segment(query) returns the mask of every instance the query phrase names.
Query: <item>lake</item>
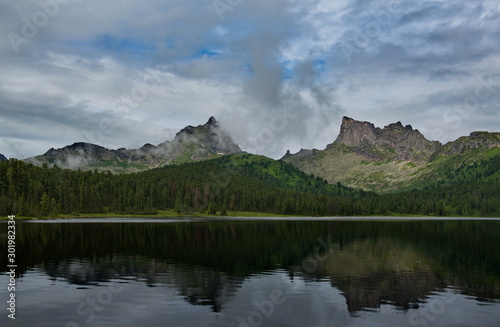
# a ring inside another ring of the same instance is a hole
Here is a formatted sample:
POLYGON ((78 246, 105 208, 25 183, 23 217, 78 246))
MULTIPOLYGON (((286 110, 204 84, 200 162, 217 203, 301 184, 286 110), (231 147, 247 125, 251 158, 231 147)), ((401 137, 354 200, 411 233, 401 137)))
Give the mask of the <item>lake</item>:
POLYGON ((0 295, 4 307, 1 311, 0 326, 52 326, 68 327, 91 326, 228 326, 232 327, 287 326, 313 327, 330 326, 500 326, 500 220, 473 220, 463 219, 423 220, 331 219, 169 219, 88 219, 40 222, 34 221, 16 222, 16 320, 9 319, 7 308, 9 276, 7 266, 7 224, 1 224, 0 295))

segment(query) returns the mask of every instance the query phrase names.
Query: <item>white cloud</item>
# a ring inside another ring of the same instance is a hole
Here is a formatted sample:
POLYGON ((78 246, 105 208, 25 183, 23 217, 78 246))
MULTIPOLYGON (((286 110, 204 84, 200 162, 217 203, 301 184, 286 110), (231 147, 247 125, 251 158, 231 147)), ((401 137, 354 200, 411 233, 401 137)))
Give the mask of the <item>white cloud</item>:
MULTIPOLYGON (((399 119, 428 133, 443 129, 440 140, 444 141, 475 129, 497 130, 497 95, 483 99, 475 113, 462 120, 460 128, 444 120, 443 112, 452 109, 477 86, 477 79, 486 74, 500 75, 499 50, 500 11, 495 0, 453 1, 338 1, 318 0, 306 2, 294 0, 245 1, 226 14, 221 22, 210 1, 167 1, 153 0, 146 2, 84 0, 61 5, 57 14, 15 53, 4 34, 0 41, 0 148, 0 152, 10 156, 29 156, 43 153, 50 147, 58 147, 82 140, 82 131, 99 131, 103 122, 114 121, 113 131, 94 139, 107 147, 137 147, 147 142, 160 144, 184 126, 203 123, 214 114, 247 149, 278 158, 288 149, 323 147, 334 140, 343 114, 383 125, 399 119), (286 117, 284 126, 277 126, 276 117, 282 119, 286 117), (370 30, 369 22, 376 22, 378 28, 370 30), (345 54, 347 44, 354 52, 345 54)), ((6 1, 0 3, 0 29, 6 32, 22 33, 23 17, 30 19, 41 9, 38 1, 6 1)))

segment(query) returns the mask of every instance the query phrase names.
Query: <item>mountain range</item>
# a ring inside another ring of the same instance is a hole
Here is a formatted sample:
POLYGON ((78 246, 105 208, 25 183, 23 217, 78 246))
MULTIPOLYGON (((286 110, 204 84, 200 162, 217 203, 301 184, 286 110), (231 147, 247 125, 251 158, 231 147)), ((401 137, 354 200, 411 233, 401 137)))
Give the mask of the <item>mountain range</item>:
POLYGON ((500 201, 498 197, 500 186, 500 133, 476 132, 445 144, 427 139, 417 130, 398 122, 379 129, 370 123, 344 117, 338 138, 323 150, 302 150, 295 154, 289 152, 280 160, 243 152, 212 116, 206 124, 182 129, 173 140, 156 146, 148 144, 138 149, 110 150, 100 146, 86 143, 78 143, 59 149, 52 149, 43 155, 21 161, 11 160, 0 162, 0 216, 14 213, 26 217, 51 217, 59 215, 99 214, 180 215, 237 215, 241 212, 285 215, 322 216, 411 215, 489 217, 500 217, 500 201))
MULTIPOLYGON (((313 149, 302 149, 293 155, 289 150, 280 160, 296 167, 306 173, 322 178, 332 184, 339 183, 346 186, 380 193, 423 188, 437 184, 459 181, 461 175, 453 173, 500 155, 500 133, 476 132, 445 144, 427 139, 419 131, 399 122, 380 128, 369 122, 355 120, 344 116, 337 139, 323 150, 313 149)), ((127 173, 147 170, 173 164, 177 164, 210 159, 242 152, 240 148, 212 116, 205 125, 188 126, 177 133, 174 139, 158 145, 146 144, 138 149, 122 149, 111 150, 98 145, 80 142, 60 149, 51 149, 42 155, 23 160, 41 166, 45 164, 50 167, 54 165, 67 169, 111 171, 115 173, 127 173)))
POLYGON ((347 186, 380 192, 420 188, 454 178, 450 173, 500 154, 500 133, 475 132, 451 142, 444 144, 426 139, 419 131, 414 129, 409 125, 403 126, 400 121, 381 128, 376 127, 370 122, 357 121, 344 116, 338 138, 323 150, 312 149, 312 150, 303 149, 294 155, 288 151, 281 160, 290 163, 303 171, 323 178, 332 183, 341 183, 347 186))
POLYGON ((188 126, 178 132, 172 141, 167 141, 158 145, 146 144, 138 149, 129 149, 121 148, 114 151, 98 145, 81 142, 75 143, 60 149, 50 149, 45 154, 23 160, 39 166, 46 164, 50 167, 54 165, 67 169, 98 170, 107 170, 117 173, 126 173, 146 170, 171 164, 175 164, 216 158, 225 155, 241 152, 239 146, 234 143, 230 135, 222 129, 219 123, 214 117, 210 117, 206 124, 197 126, 188 126))

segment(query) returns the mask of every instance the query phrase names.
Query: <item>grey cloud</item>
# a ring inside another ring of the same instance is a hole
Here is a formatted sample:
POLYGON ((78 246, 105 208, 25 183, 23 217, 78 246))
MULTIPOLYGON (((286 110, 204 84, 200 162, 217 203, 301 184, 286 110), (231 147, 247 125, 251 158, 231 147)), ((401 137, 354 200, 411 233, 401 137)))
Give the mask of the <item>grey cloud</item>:
POLYGON ((460 70, 456 70, 451 68, 444 68, 440 69, 434 70, 430 72, 430 80, 448 80, 455 79, 463 77, 471 76, 472 75, 468 72, 460 70))
MULTIPOLYGON (((249 150, 279 158, 287 149, 322 147, 333 141, 342 115, 356 113, 362 121, 371 118, 390 122, 395 117, 415 126, 434 126, 445 108, 451 108, 471 91, 471 80, 485 73, 484 63, 489 63, 489 73, 497 73, 500 68, 495 62, 500 50, 500 10, 489 1, 337 1, 321 0, 302 2, 292 0, 264 1, 242 1, 220 19, 211 1, 171 1, 151 0, 146 3, 115 1, 70 1, 15 55, 5 34, 22 30, 22 17, 30 17, 40 9, 39 1, 7 1, 0 3, 0 121, 5 127, 1 135, 0 152, 13 156, 12 141, 31 145, 24 152, 34 155, 51 142, 60 147, 81 140, 81 130, 99 130, 100 121, 115 121, 113 133, 106 133, 101 145, 109 147, 137 147, 146 142, 157 143, 167 140, 174 130, 204 121, 213 114, 235 135, 235 139, 249 150), (130 94, 148 68, 163 74, 164 81, 148 91, 148 97, 136 106, 117 111, 110 108, 113 101, 130 94), (379 22, 380 30, 346 59, 345 47, 357 33, 365 33, 369 22, 379 22), (316 67, 317 59, 324 61, 324 70, 316 67), (394 90, 382 90, 380 84, 390 85, 394 90), (403 89, 400 85, 410 85, 416 89, 403 89), (404 100, 399 94, 408 94, 404 100)), ((476 115, 463 123, 464 130, 495 128, 485 116, 496 117, 496 94, 483 103, 476 115)))

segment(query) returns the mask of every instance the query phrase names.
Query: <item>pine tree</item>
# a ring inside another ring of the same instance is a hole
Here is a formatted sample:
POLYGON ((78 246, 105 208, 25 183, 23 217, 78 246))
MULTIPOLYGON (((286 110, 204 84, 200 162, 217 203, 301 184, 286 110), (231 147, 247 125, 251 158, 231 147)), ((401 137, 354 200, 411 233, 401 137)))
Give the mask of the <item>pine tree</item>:
POLYGON ((47 193, 44 193, 40 202, 40 214, 43 216, 48 216, 51 212, 52 201, 47 193))
POLYGON ((220 215, 223 216, 227 216, 227 208, 226 204, 224 204, 221 209, 220 215))
POLYGON ((208 206, 207 214, 208 213, 210 215, 216 215, 217 213, 217 211, 216 206, 214 202, 210 202, 208 206))
POLYGON ((179 197, 181 196, 177 196, 175 203, 175 207, 174 209, 176 213, 180 214, 184 213, 184 210, 181 198, 179 197))

